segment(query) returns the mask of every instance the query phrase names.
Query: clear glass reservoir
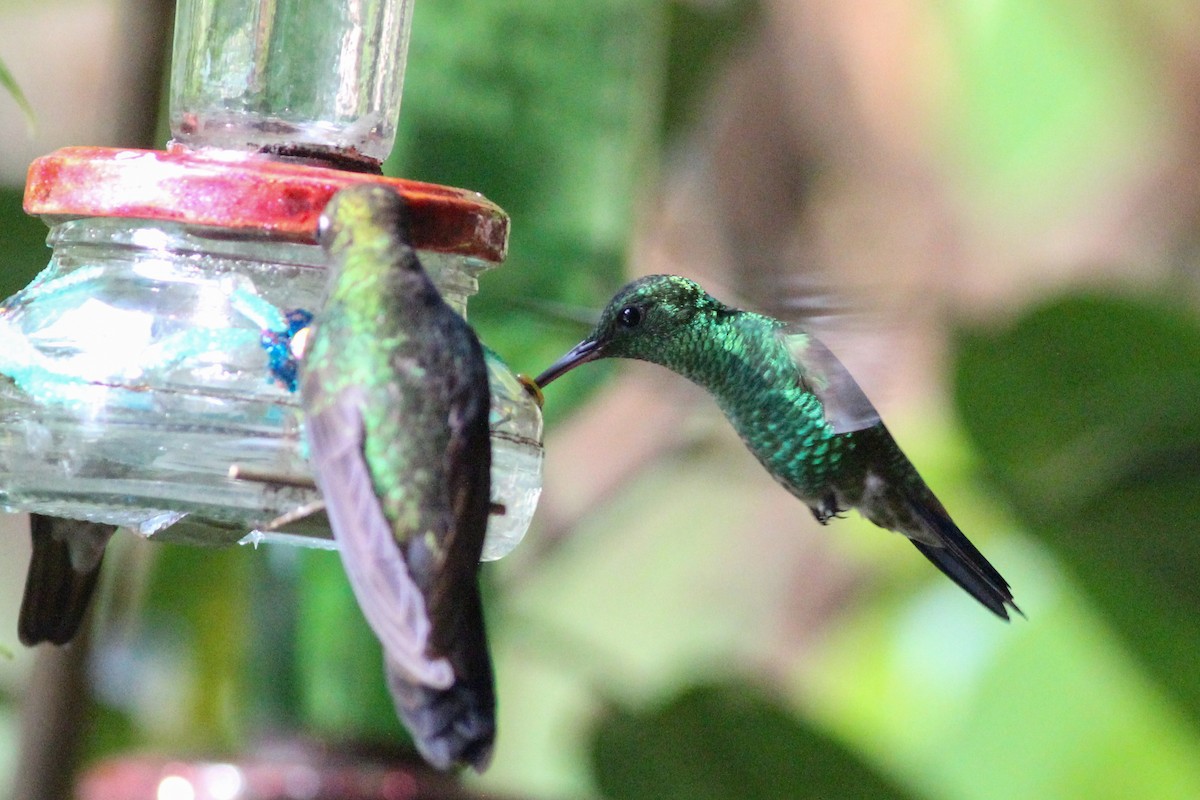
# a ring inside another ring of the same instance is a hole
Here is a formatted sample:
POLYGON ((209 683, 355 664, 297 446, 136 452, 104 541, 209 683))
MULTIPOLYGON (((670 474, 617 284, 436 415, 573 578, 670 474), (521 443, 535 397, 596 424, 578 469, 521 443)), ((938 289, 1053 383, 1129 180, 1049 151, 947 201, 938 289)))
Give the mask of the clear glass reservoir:
MULTIPOLYGON (((314 240, 320 213, 336 191, 352 183, 375 180, 401 192, 408 202, 412 243, 448 302, 464 315, 479 272, 504 260, 509 218, 476 192, 380 176, 380 163, 392 148, 400 103, 413 0, 178 0, 170 91, 171 142, 165 151, 65 147, 30 164, 24 207, 51 225, 52 261, 32 284, 0 306, 0 507, 119 524, 156 537, 207 544, 278 539, 332 546, 326 518, 313 510, 319 498, 304 458, 293 342, 324 297, 326 259, 314 240)), ((489 356, 492 396, 493 502, 504 509, 490 520, 483 558, 498 558, 521 541, 541 490, 541 411, 516 377, 495 356, 489 356)))
MULTIPOLYGON (((49 241, 55 252, 48 266, 30 285, 0 306, 0 506, 118 524, 157 538, 212 544, 272 539, 331 547, 324 514, 305 514, 319 498, 305 460, 299 399, 289 382, 296 367, 289 344, 305 314, 317 311, 326 285, 324 252, 316 245, 169 222, 121 218, 86 217, 52 223, 49 241)), ((490 518, 484 559, 500 557, 517 545, 528 526, 541 488, 541 411, 514 375, 496 358, 489 356, 492 396, 493 498, 505 511, 490 518)), ((464 316, 479 273, 492 264, 473 256, 421 251, 422 261, 448 302, 464 316)))

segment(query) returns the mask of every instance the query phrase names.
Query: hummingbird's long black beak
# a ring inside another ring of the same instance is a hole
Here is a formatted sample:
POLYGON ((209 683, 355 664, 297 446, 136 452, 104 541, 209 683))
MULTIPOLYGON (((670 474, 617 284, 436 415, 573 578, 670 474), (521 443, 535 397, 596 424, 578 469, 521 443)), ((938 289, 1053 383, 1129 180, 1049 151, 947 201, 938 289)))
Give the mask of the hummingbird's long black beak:
POLYGON ((539 387, 543 388, 555 379, 581 364, 598 359, 603 355, 602 344, 598 341, 589 339, 581 342, 539 375, 534 381, 539 387))

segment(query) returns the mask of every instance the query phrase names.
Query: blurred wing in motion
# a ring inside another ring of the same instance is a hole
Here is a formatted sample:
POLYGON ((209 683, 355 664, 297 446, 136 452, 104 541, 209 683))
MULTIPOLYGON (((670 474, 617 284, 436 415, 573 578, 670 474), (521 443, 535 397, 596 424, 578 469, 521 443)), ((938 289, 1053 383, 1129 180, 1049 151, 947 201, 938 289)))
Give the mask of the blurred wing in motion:
POLYGON ((849 372, 829 349, 815 337, 794 327, 786 327, 778 334, 791 354, 805 388, 815 394, 822 405, 826 421, 836 433, 847 433, 872 427, 881 421, 878 412, 849 372))

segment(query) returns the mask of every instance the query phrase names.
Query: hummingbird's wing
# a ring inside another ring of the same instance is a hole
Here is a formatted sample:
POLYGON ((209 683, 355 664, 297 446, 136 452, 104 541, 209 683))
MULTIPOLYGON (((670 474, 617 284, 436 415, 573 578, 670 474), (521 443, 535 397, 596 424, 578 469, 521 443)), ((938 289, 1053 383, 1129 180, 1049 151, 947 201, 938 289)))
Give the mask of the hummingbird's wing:
POLYGON ((871 428, 881 421, 879 414, 848 371, 828 348, 815 337, 790 326, 779 329, 778 335, 790 353, 799 373, 802 384, 818 398, 822 405, 826 421, 836 433, 846 433, 871 428))
POLYGON ((445 457, 445 470, 451 519, 445 529, 445 538, 441 545, 446 557, 429 591, 429 611, 434 628, 433 639, 435 652, 451 652, 454 642, 468 629, 482 629, 482 619, 466 619, 472 606, 457 601, 463 593, 476 587, 478 567, 489 517, 491 487, 490 392, 482 349, 472 348, 473 356, 457 366, 458 386, 452 391, 448 424, 450 435, 445 457))
POLYGON ((479 345, 469 342, 462 349, 471 354, 442 372, 454 380, 447 419, 450 435, 445 457, 449 515, 439 547, 444 557, 427 590, 429 614, 432 626, 431 651, 444 655, 454 668, 455 684, 447 690, 434 690, 408 682, 389 664, 389 686, 397 708, 424 757, 437 768, 447 769, 456 764, 469 764, 481 772, 490 760, 495 733, 495 695, 477 574, 489 515, 491 446, 489 426, 490 402, 486 368, 479 345))
POLYGON ((67 644, 77 633, 95 589, 105 547, 116 529, 114 525, 35 514, 30 515, 32 553, 18 623, 18 637, 28 647, 45 641, 58 645, 67 644))
POLYGON ((412 680, 435 688, 446 688, 455 681, 451 665, 443 658, 432 659, 426 654, 432 630, 422 594, 411 576, 377 496, 363 450, 364 432, 361 410, 364 400, 361 390, 349 388, 334 397, 324 397, 319 410, 310 412, 306 403, 306 427, 315 481, 320 489, 349 580, 365 616, 382 643, 389 662, 402 670, 412 680))

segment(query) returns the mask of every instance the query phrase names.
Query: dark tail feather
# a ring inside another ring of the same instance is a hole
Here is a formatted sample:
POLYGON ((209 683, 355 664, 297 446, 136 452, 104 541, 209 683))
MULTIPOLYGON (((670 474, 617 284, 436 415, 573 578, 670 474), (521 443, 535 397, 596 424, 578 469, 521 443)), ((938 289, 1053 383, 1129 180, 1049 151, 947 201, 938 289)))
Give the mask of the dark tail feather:
POLYGON ((77 633, 93 595, 99 574, 104 544, 115 528, 107 525, 32 514, 30 518, 31 525, 32 553, 18 623, 18 637, 25 646, 33 646, 44 641, 59 645, 69 642, 77 633))
POLYGON ((916 539, 910 539, 915 547, 941 571, 988 609, 1006 621, 1010 618, 1008 608, 1024 616, 1015 602, 1007 582, 960 530, 936 500, 931 504, 910 498, 909 506, 937 537, 941 545, 931 545, 916 539))
POLYGON ((389 687, 399 716, 409 731, 419 751, 428 763, 441 771, 460 766, 470 766, 482 773, 490 763, 495 735, 495 701, 490 670, 484 679, 471 682, 459 680, 448 689, 441 690, 411 682, 398 670, 388 664, 387 671, 389 687))

